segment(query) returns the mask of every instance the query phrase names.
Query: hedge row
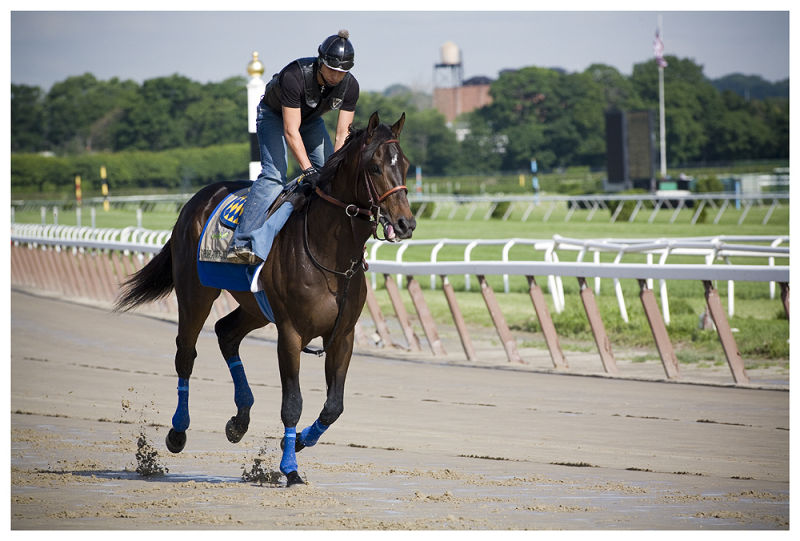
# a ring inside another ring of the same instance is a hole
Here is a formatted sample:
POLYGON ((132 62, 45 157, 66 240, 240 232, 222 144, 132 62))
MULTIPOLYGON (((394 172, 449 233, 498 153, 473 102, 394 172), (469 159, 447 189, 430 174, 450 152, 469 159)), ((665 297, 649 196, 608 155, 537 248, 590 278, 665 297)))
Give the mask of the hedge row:
POLYGON ((117 193, 149 189, 173 191, 203 185, 222 180, 245 179, 249 177, 249 144, 227 144, 202 148, 177 149, 159 152, 139 151, 88 154, 64 157, 51 157, 38 154, 11 154, 11 194, 47 194, 70 193, 74 190, 75 177, 80 174, 82 190, 86 195, 99 193, 102 185, 101 166, 106 166, 108 186, 117 193))

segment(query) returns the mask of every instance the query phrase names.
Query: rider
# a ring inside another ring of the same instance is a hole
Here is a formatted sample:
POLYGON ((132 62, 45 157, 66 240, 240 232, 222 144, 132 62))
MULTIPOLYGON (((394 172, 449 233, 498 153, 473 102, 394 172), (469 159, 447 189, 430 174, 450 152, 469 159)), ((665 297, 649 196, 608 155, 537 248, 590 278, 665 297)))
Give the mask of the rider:
POLYGON ((287 183, 287 144, 302 169, 304 183, 313 190, 319 178, 319 171, 331 153, 342 147, 353 119, 359 92, 359 84, 350 71, 354 64, 354 50, 347 30, 340 30, 337 35, 328 36, 318 47, 318 56, 298 59, 290 63, 271 79, 257 108, 257 136, 260 149, 262 169, 258 177, 252 184, 227 255, 227 260, 255 264, 260 263, 267 256, 259 234, 267 210, 287 183), (321 115, 333 110, 339 110, 334 145, 331 141, 321 115))

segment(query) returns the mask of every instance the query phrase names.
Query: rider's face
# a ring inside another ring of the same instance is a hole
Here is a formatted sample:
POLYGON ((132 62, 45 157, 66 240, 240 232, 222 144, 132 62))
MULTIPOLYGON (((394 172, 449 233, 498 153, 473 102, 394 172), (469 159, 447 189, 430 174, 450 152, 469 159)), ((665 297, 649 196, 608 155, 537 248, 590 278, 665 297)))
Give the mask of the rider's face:
POLYGON ((320 74, 326 86, 336 86, 342 81, 346 74, 345 72, 334 70, 323 64, 321 65, 320 74))

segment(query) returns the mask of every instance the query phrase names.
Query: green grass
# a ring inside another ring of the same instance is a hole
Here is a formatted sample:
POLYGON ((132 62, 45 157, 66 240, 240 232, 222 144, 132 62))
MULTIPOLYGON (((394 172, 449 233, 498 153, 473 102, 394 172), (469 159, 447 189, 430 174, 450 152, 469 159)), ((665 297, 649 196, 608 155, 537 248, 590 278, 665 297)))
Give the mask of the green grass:
MULTIPOLYGON (((551 213, 549 203, 536 206, 523 223, 522 218, 527 210, 527 204, 516 204, 507 220, 483 219, 489 209, 489 204, 479 204, 469 220, 465 220, 468 213, 468 205, 461 205, 449 220, 454 204, 443 204, 436 219, 421 218, 414 239, 447 238, 475 238, 476 234, 482 238, 551 238, 556 234, 566 237, 589 238, 616 237, 635 237, 644 238, 726 235, 770 235, 789 234, 789 205, 783 205, 775 210, 766 226, 761 223, 768 210, 768 206, 755 206, 749 211, 742 225, 737 224, 743 211, 730 208, 726 210, 718 224, 712 224, 717 211, 709 209, 706 216, 706 223, 691 224, 694 209, 683 209, 673 220, 673 211, 667 209, 659 211, 652 223, 648 223, 653 211, 644 209, 638 213, 634 222, 610 222, 611 212, 599 209, 588 222, 590 211, 578 210, 566 221, 568 211, 565 204, 559 203, 551 213)), ((179 210, 175 204, 155 204, 143 214, 142 226, 149 229, 172 229, 179 210)), ((136 225, 136 210, 132 208, 112 208, 107 212, 97 206, 95 226, 119 228, 136 225)), ((41 214, 38 210, 15 211, 15 221, 22 223, 41 223, 41 214)), ((61 210, 58 219, 58 224, 77 225, 75 210, 61 210)), ((82 226, 90 225, 90 208, 82 208, 82 226)), ((52 209, 47 209, 45 223, 53 223, 52 209)))
MULTIPOLYGON (((137 211, 134 207, 113 208, 107 212, 98 206, 95 212, 95 227, 120 229, 137 225, 137 211)), ((158 204, 154 209, 142 213, 142 228, 154 230, 171 230, 177 218, 178 214, 174 204, 158 204)), ((28 210, 22 211, 16 210, 14 218, 16 223, 33 223, 38 224, 42 223, 41 213, 37 210, 28 210)), ((62 211, 58 215, 58 225, 77 225, 77 215, 75 210, 62 211)), ((91 218, 90 209, 87 207, 82 209, 81 216, 81 226, 91 226, 91 218)), ((45 224, 54 224, 55 220, 52 210, 48 207, 45 218, 45 224)))

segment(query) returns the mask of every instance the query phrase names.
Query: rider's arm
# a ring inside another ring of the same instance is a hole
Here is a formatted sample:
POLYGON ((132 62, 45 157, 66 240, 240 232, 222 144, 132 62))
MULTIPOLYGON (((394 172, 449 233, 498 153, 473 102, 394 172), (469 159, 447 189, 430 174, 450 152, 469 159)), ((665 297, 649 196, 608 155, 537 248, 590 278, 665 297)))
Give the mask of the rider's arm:
POLYGON ((338 150, 342 147, 349 132, 349 128, 353 121, 355 111, 349 111, 341 110, 338 116, 334 147, 334 151, 338 150))
POLYGON ((312 166, 307 154, 299 129, 301 124, 301 112, 300 108, 292 108, 283 106, 282 110, 284 133, 287 144, 295 157, 302 170, 306 170, 312 166))

